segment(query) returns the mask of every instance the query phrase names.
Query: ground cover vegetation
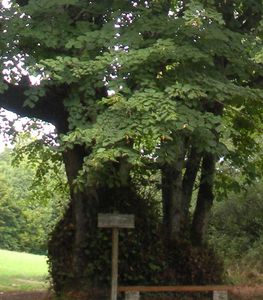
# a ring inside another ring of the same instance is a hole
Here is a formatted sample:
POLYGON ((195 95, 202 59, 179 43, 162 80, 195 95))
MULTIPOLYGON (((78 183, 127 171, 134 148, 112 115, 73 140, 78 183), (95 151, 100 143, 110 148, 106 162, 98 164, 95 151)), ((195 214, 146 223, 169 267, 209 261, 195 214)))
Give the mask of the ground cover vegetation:
MULTIPOLYGON (((162 284, 219 283, 222 279, 222 266, 206 243, 206 230, 209 216, 214 200, 214 192, 223 195, 230 189, 238 190, 258 178, 262 169, 262 156, 253 156, 260 151, 260 133, 262 129, 262 21, 262 1, 222 1, 218 0, 200 1, 90 1, 72 0, 11 1, 11 7, 1 7, 0 24, 3 38, 0 45, 2 74, 0 106, 22 115, 52 123, 57 129, 57 139, 44 139, 43 161, 50 157, 54 167, 62 160, 65 166, 70 193, 70 201, 64 216, 54 229, 48 245, 51 275, 56 293, 106 285, 109 281, 110 234, 97 229, 97 212, 117 211, 136 214, 136 229, 121 236, 120 284, 162 284), (162 212, 150 187, 150 183, 160 193, 162 212), (38 83, 30 83, 30 75, 40 78, 38 83), (237 181, 234 175, 238 170, 242 176, 237 181)), ((31 158, 41 143, 35 142, 24 148, 31 158)))

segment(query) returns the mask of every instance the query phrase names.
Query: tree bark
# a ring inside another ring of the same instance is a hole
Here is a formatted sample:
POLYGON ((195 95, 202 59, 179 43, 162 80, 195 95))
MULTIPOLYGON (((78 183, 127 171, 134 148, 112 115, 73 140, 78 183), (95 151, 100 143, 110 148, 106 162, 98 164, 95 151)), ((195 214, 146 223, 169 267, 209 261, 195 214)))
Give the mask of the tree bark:
POLYGON ((213 202, 214 198, 213 187, 214 183, 215 169, 216 159, 214 154, 210 153, 206 153, 203 157, 200 183, 196 206, 194 213, 191 230, 191 240, 194 245, 201 245, 204 241, 205 233, 208 221, 209 215, 213 202))
POLYGON ((167 164, 161 169, 162 175, 162 192, 163 214, 163 221, 164 229, 166 236, 167 240, 175 240, 179 239, 183 234, 184 223, 183 200, 183 173, 185 154, 185 138, 176 136, 176 151, 177 161, 173 165, 167 164))
POLYGON ((194 146, 192 146, 188 157, 186 163, 186 168, 183 179, 183 207, 184 217, 186 220, 189 219, 189 211, 191 203, 192 196, 197 175, 200 166, 201 156, 201 155, 194 146))
POLYGON ((96 216, 98 204, 98 198, 95 190, 89 187, 85 187, 84 191, 77 190, 74 182, 78 175, 78 172, 82 169, 83 160, 86 154, 83 148, 79 146, 75 146, 74 148, 68 150, 63 153, 63 157, 70 190, 71 202, 72 206, 74 229, 75 227, 75 233, 73 245, 73 271, 76 279, 81 280, 84 274, 85 265, 84 262, 85 261, 83 256, 86 238, 87 228, 92 232, 96 227, 96 216))

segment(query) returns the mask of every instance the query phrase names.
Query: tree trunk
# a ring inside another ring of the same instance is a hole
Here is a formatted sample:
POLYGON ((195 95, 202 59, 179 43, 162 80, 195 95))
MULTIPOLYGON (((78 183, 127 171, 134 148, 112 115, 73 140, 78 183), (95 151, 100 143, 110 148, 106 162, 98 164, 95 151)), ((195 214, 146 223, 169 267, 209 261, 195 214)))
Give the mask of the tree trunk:
POLYGON ((168 240, 171 240, 189 237, 190 219, 189 211, 196 177, 200 166, 201 156, 193 146, 190 150, 185 164, 185 149, 186 145, 182 143, 179 148, 177 162, 173 166, 169 165, 165 166, 162 170, 162 186, 163 208, 163 222, 168 240))
MULTIPOLYGON (((94 247, 98 247, 101 242, 101 232, 97 227, 97 216, 99 212, 106 213, 114 212, 115 209, 121 213, 135 213, 132 206, 136 205, 136 210, 140 208, 135 191, 129 181, 129 166, 125 161, 121 161, 120 164, 113 164, 112 168, 116 169, 122 177, 121 186, 111 188, 102 185, 94 187, 85 185, 83 191, 76 188, 75 181, 82 167, 84 155, 88 155, 81 146, 76 146, 64 152, 63 157, 70 190, 70 203, 67 209, 64 217, 57 225, 52 235, 48 245, 50 266, 51 275, 53 280, 55 290, 58 295, 72 291, 84 291, 93 288, 105 286, 105 282, 99 282, 102 277, 101 274, 96 274, 96 263, 93 271, 93 262, 99 254, 94 247)), ((107 246, 108 241, 104 239, 103 247, 107 246)), ((98 251, 103 252, 104 248, 98 251)), ((144 211, 145 207, 140 209, 144 211)))
POLYGON ((191 233, 191 240, 194 245, 200 245, 204 242, 205 232, 207 226, 209 215, 213 202, 214 198, 213 189, 215 172, 215 168, 216 160, 215 155, 210 153, 206 153, 203 157, 201 173, 200 185, 198 194, 197 199, 196 207, 194 213, 192 224, 191 233))
POLYGON ((190 218, 189 214, 190 204, 191 206, 192 195, 194 190, 194 186, 199 168, 200 167, 201 155, 194 146, 192 146, 189 152, 189 154, 186 163, 186 168, 183 179, 183 208, 184 216, 185 220, 190 218))
POLYGON ((63 157, 70 190, 71 201, 73 217, 73 223, 75 230, 72 255, 73 272, 76 280, 80 281, 84 275, 85 264, 84 253, 83 249, 84 249, 86 241, 87 228, 93 232, 96 228, 96 221, 98 206, 98 197, 95 189, 93 189, 90 187, 86 187, 83 191, 77 190, 74 181, 77 177, 79 172, 82 168, 83 160, 86 154, 84 150, 79 146, 75 146, 74 148, 67 151, 63 153, 63 157))
POLYGON ((185 222, 183 208, 183 173, 185 154, 185 139, 181 137, 177 137, 177 151, 177 161, 174 165, 166 164, 162 169, 162 192, 163 214, 163 221, 164 229, 167 240, 177 240, 183 235, 184 231, 183 229, 185 224, 183 223, 185 222))

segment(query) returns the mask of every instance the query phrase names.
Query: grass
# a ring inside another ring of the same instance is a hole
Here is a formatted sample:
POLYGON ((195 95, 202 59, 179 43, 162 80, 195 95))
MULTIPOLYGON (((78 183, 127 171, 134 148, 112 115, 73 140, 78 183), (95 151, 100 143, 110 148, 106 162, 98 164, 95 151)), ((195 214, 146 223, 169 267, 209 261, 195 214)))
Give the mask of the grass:
POLYGON ((47 282, 48 268, 46 258, 45 256, 10 251, 4 250, 0 250, 0 292, 7 291, 25 291, 47 289, 47 282))

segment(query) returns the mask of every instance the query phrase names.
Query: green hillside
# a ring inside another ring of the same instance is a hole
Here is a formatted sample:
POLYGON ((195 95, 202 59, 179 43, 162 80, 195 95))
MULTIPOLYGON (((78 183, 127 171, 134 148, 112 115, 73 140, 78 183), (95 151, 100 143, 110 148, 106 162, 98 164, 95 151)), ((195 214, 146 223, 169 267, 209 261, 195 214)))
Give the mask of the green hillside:
POLYGON ((34 255, 32 254, 16 252, 4 250, 0 250, 0 291, 19 290, 30 290, 43 289, 47 287, 48 266, 47 265, 46 256, 34 255))

